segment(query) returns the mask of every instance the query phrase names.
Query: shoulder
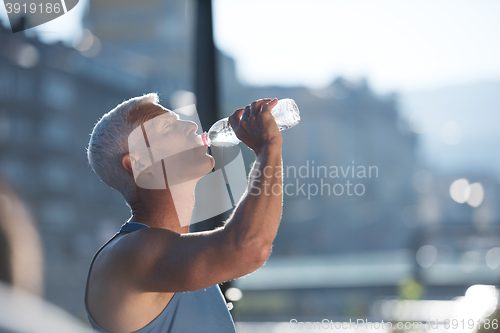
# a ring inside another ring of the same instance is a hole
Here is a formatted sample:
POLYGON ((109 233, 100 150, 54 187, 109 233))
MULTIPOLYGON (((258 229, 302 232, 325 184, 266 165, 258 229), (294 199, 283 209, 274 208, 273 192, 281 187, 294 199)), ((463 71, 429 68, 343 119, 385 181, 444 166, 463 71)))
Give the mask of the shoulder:
POLYGON ((181 234, 180 234, 168 229, 156 228, 145 228, 143 229, 126 234, 117 241, 113 249, 113 256, 117 259, 125 258, 134 259, 146 255, 148 256, 158 251, 163 251, 181 238, 181 234))
POLYGON ((151 266, 159 257, 174 248, 181 235, 171 230, 158 228, 145 228, 129 233, 123 234, 106 246, 96 259, 96 263, 102 264, 111 276, 119 275, 134 279, 139 277, 142 273, 147 271, 147 267, 151 266))

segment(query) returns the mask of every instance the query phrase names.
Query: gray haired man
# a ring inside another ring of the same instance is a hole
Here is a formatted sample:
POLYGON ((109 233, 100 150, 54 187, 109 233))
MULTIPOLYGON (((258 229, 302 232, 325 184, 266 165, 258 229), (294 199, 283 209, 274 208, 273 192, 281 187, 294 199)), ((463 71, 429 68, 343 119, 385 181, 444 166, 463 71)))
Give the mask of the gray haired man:
POLYGON ((118 233, 99 250, 93 260, 88 275, 85 302, 90 322, 96 332, 161 332, 216 333, 235 332, 234 324, 217 284, 251 273, 264 264, 271 252, 272 244, 277 232, 282 212, 282 191, 273 191, 271 195, 255 194, 261 187, 282 186, 281 134, 270 110, 277 104, 277 99, 261 99, 235 111, 228 119, 239 139, 256 153, 256 162, 251 173, 247 190, 239 201, 231 216, 222 227, 210 231, 189 233, 189 223, 195 202, 194 191, 197 181, 213 169, 214 161, 196 133, 197 125, 193 122, 180 120, 178 115, 160 105, 156 94, 148 94, 122 103, 101 118, 93 130, 88 149, 88 157, 91 167, 102 181, 122 194, 131 210, 131 216, 118 233), (129 151, 129 137, 133 130, 158 117, 163 120, 158 122, 155 140, 161 140, 164 156, 182 156, 171 163, 163 162, 162 167, 171 169, 165 188, 153 189, 149 186, 138 186, 142 183, 149 184, 159 178, 153 167, 142 170, 139 158, 129 151), (172 185, 171 173, 179 180, 172 185), (134 173, 138 168, 142 171, 138 178, 134 173), (271 168, 278 172, 268 172, 271 168))

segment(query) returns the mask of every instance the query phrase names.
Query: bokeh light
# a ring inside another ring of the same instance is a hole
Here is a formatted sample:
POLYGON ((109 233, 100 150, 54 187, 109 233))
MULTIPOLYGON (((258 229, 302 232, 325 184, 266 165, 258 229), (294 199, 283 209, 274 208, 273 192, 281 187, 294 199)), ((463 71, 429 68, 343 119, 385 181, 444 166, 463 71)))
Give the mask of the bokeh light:
POLYGON ((477 182, 469 185, 469 196, 466 201, 469 205, 473 207, 477 207, 480 206, 484 199, 484 189, 481 183, 477 182))
POLYGON ((500 247, 495 247, 491 249, 490 249, 486 254, 485 260, 488 267, 493 270, 500 266, 500 247))
POLYGON ((462 203, 466 202, 469 197, 470 193, 470 189, 468 180, 466 179, 458 179, 451 184, 449 191, 451 198, 458 203, 462 203))
POLYGON ((437 255, 437 248, 431 245, 424 245, 417 250, 416 257, 417 263, 423 268, 428 268, 432 266, 436 259, 437 255))
POLYGON ((242 298, 243 294, 241 290, 237 288, 232 287, 227 289, 225 295, 228 300, 233 301, 238 301, 242 298))

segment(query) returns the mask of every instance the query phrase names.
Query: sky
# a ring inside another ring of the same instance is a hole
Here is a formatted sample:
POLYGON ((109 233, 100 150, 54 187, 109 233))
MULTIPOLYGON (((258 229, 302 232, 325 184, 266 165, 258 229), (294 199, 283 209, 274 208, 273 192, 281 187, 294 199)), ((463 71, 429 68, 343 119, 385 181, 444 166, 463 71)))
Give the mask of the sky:
MULTIPOLYGON (((354 79, 367 78, 371 86, 378 92, 411 91, 474 81, 500 79, 500 2, 495 0, 376 0, 213 0, 215 41, 218 47, 236 60, 238 77, 245 83, 255 85, 303 85, 313 88, 319 88, 327 85, 339 75, 354 79)), ((68 14, 34 29, 48 42, 60 39, 70 41, 81 32, 81 18, 85 11, 88 0, 82 0, 68 14)), ((0 17, 4 20, 6 16, 5 7, 0 5, 0 17)))
POLYGON ((355 78, 366 77, 374 88, 380 91, 403 90, 417 90, 422 88, 437 87, 462 82, 500 78, 500 42, 500 1, 492 0, 376 0, 310 0, 306 1, 290 0, 256 0, 250 1, 214 0, 214 16, 216 41, 220 48, 237 59, 239 77, 250 84, 301 84, 313 87, 320 87, 328 84, 335 77, 339 75, 355 78))

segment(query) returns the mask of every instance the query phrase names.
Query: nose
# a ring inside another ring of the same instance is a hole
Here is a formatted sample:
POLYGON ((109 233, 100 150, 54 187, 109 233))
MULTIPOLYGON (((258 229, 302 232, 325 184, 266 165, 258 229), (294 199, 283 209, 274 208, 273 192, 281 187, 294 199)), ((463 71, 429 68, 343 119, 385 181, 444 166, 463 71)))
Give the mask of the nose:
POLYGON ((192 121, 187 120, 182 122, 186 123, 185 124, 185 131, 186 135, 195 134, 198 128, 197 124, 196 123, 192 121))

